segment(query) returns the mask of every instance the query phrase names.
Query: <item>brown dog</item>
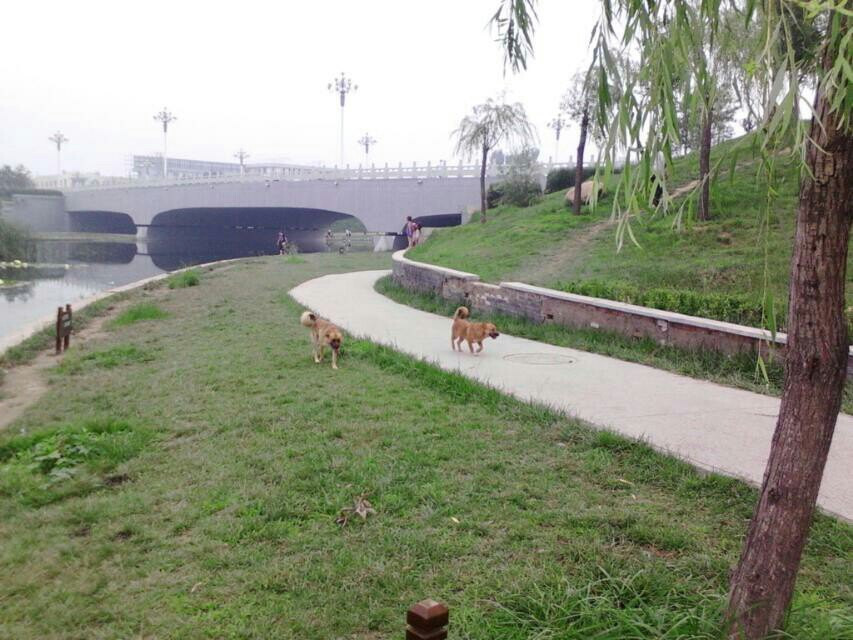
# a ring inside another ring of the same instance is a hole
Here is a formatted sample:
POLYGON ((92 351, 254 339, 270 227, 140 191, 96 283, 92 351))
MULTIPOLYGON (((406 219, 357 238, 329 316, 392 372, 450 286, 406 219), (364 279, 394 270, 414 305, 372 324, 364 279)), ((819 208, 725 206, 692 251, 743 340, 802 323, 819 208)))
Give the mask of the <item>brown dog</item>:
POLYGON ((467 307, 460 306, 453 315, 452 338, 451 342, 453 350, 462 350, 461 344, 464 339, 467 343, 470 351, 475 355, 479 354, 483 349, 483 342, 488 336, 495 340, 499 334, 494 324, 485 322, 471 322, 466 319, 470 316, 467 307), (480 348, 475 352, 473 348, 475 342, 480 348))
POLYGON ((312 342, 313 346, 313 355, 315 363, 319 363, 323 360, 325 346, 330 346, 332 353, 332 369, 338 369, 337 360, 343 337, 341 330, 334 324, 321 318, 311 311, 304 311, 301 316, 301 324, 311 329, 312 342))

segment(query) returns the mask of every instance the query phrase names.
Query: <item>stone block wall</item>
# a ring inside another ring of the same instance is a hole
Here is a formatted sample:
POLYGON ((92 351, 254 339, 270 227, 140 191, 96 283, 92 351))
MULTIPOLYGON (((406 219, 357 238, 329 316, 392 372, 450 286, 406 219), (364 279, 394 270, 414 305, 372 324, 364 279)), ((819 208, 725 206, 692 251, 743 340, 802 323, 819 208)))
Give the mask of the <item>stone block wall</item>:
MULTIPOLYGON (((553 323, 569 327, 598 329, 639 338, 650 338, 663 345, 696 350, 709 349, 727 354, 750 353, 775 351, 780 358, 786 342, 785 334, 772 335, 765 330, 575 294, 571 294, 521 283, 505 282, 498 285, 483 283, 477 275, 408 260, 402 250, 393 255, 393 277, 397 283, 408 289, 435 294, 481 312, 493 312, 522 317, 536 323, 553 323)), ((848 376, 853 375, 853 349, 848 359, 848 376)))

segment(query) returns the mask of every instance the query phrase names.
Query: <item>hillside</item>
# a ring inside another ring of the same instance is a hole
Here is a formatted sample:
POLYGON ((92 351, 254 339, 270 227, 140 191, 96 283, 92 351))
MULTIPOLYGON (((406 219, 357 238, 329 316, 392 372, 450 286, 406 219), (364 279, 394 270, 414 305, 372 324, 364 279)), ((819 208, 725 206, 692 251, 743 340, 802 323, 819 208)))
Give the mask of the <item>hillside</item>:
MULTIPOLYGON (((564 202, 564 191, 548 195, 539 203, 528 208, 500 207, 491 211, 486 225, 473 220, 469 225, 436 232, 409 256, 414 259, 476 273, 488 281, 514 280, 608 297, 611 290, 624 290, 637 298, 650 289, 670 289, 712 296, 729 293, 760 307, 767 276, 767 288, 782 305, 787 299, 788 283, 799 173, 791 160, 778 160, 773 184, 777 194, 768 217, 766 213, 766 182, 749 150, 742 153, 734 174, 722 176, 711 187, 711 221, 700 223, 688 215, 683 229, 673 228, 673 214, 636 217, 631 224, 639 246, 626 241, 620 252, 616 250, 614 225, 609 222, 612 198, 605 196, 594 211, 586 210, 582 216, 574 216, 564 202)), ((695 179, 697 159, 693 154, 677 160, 671 178, 671 190, 695 179)), ((676 200, 676 208, 686 197, 696 200, 695 192, 676 200)), ((848 306, 853 303, 848 289, 848 306)))

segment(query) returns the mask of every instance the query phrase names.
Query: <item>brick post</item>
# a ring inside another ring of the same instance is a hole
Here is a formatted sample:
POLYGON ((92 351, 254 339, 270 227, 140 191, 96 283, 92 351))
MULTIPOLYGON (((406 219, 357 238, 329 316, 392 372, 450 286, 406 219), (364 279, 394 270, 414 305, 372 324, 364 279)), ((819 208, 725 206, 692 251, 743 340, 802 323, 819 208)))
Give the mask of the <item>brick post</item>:
POLYGON ((449 610, 447 606, 431 599, 426 599, 410 607, 407 614, 406 640, 445 640, 448 635, 449 610))

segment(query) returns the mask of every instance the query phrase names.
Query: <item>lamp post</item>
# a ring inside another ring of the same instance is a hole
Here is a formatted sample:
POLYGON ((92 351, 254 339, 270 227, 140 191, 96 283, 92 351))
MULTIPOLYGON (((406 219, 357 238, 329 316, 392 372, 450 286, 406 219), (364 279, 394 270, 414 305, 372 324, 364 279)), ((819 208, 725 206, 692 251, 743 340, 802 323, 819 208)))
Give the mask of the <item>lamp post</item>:
POLYGON ((238 159, 240 164, 240 172, 241 178, 244 174, 244 160, 251 155, 242 149, 234 154, 234 157, 238 159))
POLYGON ((70 141, 59 131, 58 131, 47 139, 52 142, 56 145, 57 153, 57 176, 60 177, 61 175, 61 148, 63 144, 70 141))
POLYGON ((567 123, 563 118, 561 113, 557 117, 548 122, 547 126, 555 131, 555 153, 554 158, 555 162, 558 161, 560 133, 567 123))
POLYGON ((377 140, 373 138, 366 132, 362 138, 358 140, 358 144, 364 147, 365 155, 365 165, 366 167, 369 154, 369 149, 371 145, 375 145, 377 142, 377 140))
POLYGON ((338 94, 340 99, 341 118, 340 125, 340 159, 341 169, 344 165, 344 111, 346 96, 349 92, 357 90, 358 86, 352 83, 351 79, 347 78, 342 71, 340 78, 336 78, 328 84, 328 89, 338 94))
POLYGON ((167 138, 168 124, 177 119, 164 106, 164 109, 153 117, 154 120, 161 122, 163 127, 164 141, 163 166, 163 178, 166 179, 168 175, 167 172, 168 165, 167 154, 167 138))

